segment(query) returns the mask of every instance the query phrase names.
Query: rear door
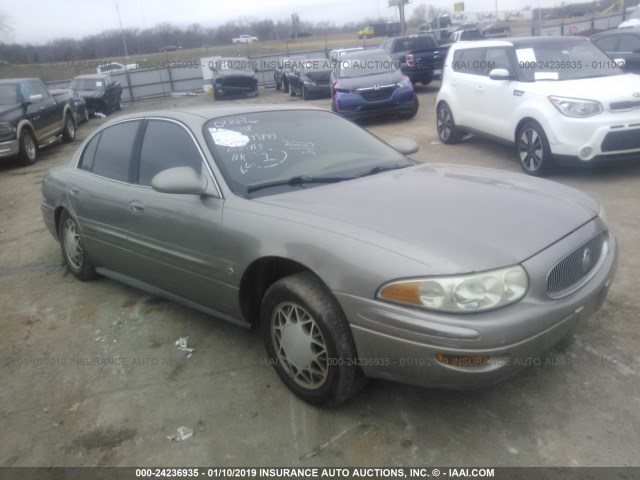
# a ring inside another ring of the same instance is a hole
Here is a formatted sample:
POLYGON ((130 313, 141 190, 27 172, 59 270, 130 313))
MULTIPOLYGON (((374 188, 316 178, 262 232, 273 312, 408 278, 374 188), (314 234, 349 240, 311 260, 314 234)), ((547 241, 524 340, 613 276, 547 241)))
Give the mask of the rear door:
POLYGON ((482 89, 486 48, 462 48, 456 50, 453 55, 451 67, 453 72, 450 82, 451 88, 450 105, 456 124, 470 128, 481 129, 482 125, 480 118, 482 114, 478 109, 477 103, 479 99, 478 91, 482 89))

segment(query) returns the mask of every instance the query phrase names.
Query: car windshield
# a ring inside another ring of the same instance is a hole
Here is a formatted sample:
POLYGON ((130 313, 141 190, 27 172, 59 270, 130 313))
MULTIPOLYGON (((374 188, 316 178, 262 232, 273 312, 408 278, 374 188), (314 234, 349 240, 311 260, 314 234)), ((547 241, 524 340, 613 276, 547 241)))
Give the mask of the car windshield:
POLYGON ((13 105, 18 103, 17 89, 16 84, 4 84, 0 86, 0 105, 13 105))
POLYGON ((92 90, 96 91, 104 89, 104 82, 99 79, 74 79, 70 85, 70 89, 75 90, 92 90))
POLYGON ((308 110, 281 110, 268 112, 261 112, 215 118, 205 123, 203 131, 209 147, 227 183, 233 192, 240 196, 251 198, 318 186, 336 181, 347 180, 384 170, 411 166, 413 162, 363 129, 336 115, 328 112, 308 110))
POLYGON ((483 37, 482 33, 478 30, 469 30, 467 31, 463 31, 460 35, 460 39, 461 41, 472 40, 478 40, 483 39, 483 37))
POLYGON ((339 73, 339 78, 350 78, 366 76, 392 72, 398 69, 399 65, 389 56, 385 54, 366 57, 349 58, 349 55, 340 60, 339 73))
POLYGON ((425 50, 433 48, 437 48, 437 44, 433 38, 429 35, 423 35, 419 36, 405 37, 397 40, 395 45, 394 52, 406 51, 425 50))
POLYGON ((546 42, 534 43, 530 46, 518 46, 515 50, 519 68, 522 76, 526 81, 546 81, 569 80, 620 75, 624 73, 621 69, 612 66, 612 61, 601 50, 589 41, 563 41, 555 38, 553 42, 546 42))

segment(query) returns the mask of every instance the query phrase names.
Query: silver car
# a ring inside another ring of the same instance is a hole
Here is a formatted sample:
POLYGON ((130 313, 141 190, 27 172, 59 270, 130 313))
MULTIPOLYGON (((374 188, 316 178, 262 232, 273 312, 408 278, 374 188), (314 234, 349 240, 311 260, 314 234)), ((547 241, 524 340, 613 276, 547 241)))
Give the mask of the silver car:
POLYGON ((103 275, 240 325, 260 328, 270 363, 292 393, 315 405, 337 405, 356 394, 367 376, 432 387, 469 388, 500 381, 567 336, 585 318, 601 308, 617 266, 616 240, 607 228, 599 203, 581 192, 551 182, 495 170, 457 166, 418 164, 405 156, 417 151, 417 143, 407 139, 392 141, 391 146, 331 112, 305 107, 234 106, 132 114, 105 125, 85 140, 67 166, 51 170, 44 179, 42 209, 45 224, 60 243, 67 268, 82 281, 103 275))

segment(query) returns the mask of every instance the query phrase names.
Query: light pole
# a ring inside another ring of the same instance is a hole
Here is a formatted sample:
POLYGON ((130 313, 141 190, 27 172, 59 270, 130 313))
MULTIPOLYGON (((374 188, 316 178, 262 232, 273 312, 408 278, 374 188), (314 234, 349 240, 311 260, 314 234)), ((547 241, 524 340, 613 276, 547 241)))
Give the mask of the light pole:
POLYGON ((125 58, 128 58, 128 53, 124 34, 121 19, 119 8, 119 3, 117 2, 115 3, 119 21, 121 35, 123 43, 125 58))

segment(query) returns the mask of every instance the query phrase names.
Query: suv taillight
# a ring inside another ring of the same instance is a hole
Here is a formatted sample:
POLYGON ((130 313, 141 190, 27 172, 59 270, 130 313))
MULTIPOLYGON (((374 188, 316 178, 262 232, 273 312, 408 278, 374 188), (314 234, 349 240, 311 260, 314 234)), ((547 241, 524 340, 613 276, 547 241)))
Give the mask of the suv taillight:
POLYGON ((409 67, 413 67, 414 65, 414 58, 413 54, 410 54, 406 55, 406 62, 409 67))

